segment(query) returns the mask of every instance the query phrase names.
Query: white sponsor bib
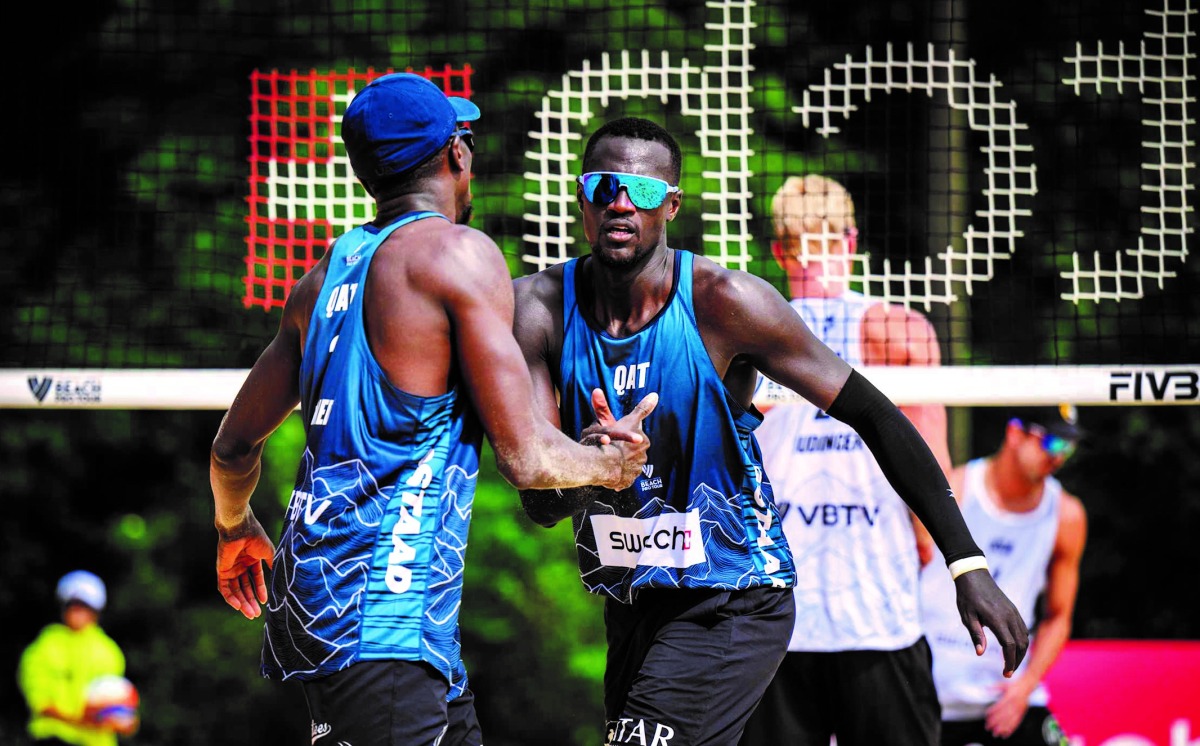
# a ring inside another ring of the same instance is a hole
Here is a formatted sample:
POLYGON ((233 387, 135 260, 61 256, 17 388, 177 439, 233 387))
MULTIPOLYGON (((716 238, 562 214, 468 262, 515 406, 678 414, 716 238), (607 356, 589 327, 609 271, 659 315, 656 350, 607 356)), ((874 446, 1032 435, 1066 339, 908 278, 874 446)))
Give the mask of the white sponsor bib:
POLYGON ((699 510, 694 509, 686 513, 667 513, 647 518, 636 518, 594 514, 590 518, 601 563, 606 566, 633 568, 639 566, 651 566, 684 568, 707 561, 701 536, 699 510))

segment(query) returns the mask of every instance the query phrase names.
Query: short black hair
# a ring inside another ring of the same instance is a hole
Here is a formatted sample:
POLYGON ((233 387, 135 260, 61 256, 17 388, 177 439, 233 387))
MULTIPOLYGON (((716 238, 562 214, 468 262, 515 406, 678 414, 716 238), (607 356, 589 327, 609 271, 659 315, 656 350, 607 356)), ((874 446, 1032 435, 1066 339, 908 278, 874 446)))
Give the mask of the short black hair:
POLYGON ((682 156, 678 143, 664 128, 652 121, 637 117, 625 117, 610 121, 598 128, 589 138, 583 156, 583 164, 585 172, 599 142, 606 137, 627 138, 662 143, 670 152, 673 180, 677 186, 681 176, 682 156))
POLYGON ((379 195, 393 193, 405 193, 414 191, 424 181, 436 175, 441 167, 441 159, 444 158, 447 150, 453 142, 452 137, 444 146, 415 166, 407 171, 380 176, 369 180, 364 180, 364 184, 373 195, 379 195))

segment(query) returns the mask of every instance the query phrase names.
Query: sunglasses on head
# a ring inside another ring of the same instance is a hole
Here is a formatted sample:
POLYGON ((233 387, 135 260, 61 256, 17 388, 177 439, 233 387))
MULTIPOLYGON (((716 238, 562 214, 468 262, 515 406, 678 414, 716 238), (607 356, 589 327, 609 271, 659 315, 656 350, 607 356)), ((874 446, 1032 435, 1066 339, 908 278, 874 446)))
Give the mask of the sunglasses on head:
POLYGON ((468 127, 460 125, 456 128, 452 134, 452 138, 456 136, 463 140, 464 143, 470 151, 474 152, 475 146, 473 132, 468 127))
POLYGON ((1055 457, 1067 458, 1073 453, 1076 447, 1076 442, 1070 439, 1047 432, 1042 426, 1032 423, 1027 423, 1014 419, 1013 421, 1027 433, 1040 439, 1041 446, 1048 455, 1055 457))
POLYGON ((581 185, 584 196, 593 205, 604 207, 616 200, 620 190, 625 189, 630 200, 637 208, 645 210, 656 209, 662 205, 668 194, 681 191, 678 186, 671 186, 665 181, 652 177, 616 172, 589 172, 577 177, 577 182, 581 185))

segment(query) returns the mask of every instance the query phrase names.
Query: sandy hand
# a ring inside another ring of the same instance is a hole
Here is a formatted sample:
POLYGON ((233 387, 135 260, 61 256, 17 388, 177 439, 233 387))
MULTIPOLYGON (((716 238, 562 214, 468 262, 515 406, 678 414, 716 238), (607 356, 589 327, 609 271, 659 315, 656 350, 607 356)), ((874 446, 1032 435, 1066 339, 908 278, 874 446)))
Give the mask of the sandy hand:
POLYGON ((649 393, 627 414, 619 420, 615 419, 602 390, 597 388, 592 391, 592 404, 597 420, 583 432, 582 443, 598 445, 613 445, 622 455, 619 473, 615 475, 615 480, 603 485, 618 491, 630 487, 641 472, 641 467, 646 463, 649 440, 642 428, 643 420, 657 407, 658 393, 649 393))

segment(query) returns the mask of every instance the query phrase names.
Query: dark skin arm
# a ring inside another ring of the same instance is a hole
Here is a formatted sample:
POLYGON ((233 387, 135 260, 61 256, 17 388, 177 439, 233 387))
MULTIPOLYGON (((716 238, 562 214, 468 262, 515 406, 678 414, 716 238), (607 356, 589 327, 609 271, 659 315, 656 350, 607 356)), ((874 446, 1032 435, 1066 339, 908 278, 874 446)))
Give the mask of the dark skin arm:
MULTIPOLYGON (((644 462, 648 442, 635 424, 617 441, 589 447, 574 442, 538 414, 522 354, 512 335, 513 295, 507 267, 497 246, 481 232, 432 218, 399 229, 377 250, 362 294, 370 347, 393 385, 420 396, 439 395, 460 381, 470 395, 496 453, 500 473, 518 488, 555 488, 597 484, 619 490, 631 485, 644 462)), ((248 505, 260 475, 263 444, 300 402, 299 375, 305 333, 324 279, 326 259, 293 288, 277 334, 255 364, 222 422, 211 451, 210 474, 218 536, 217 586, 228 604, 249 618, 258 618, 268 595, 262 563, 270 566, 275 548, 248 505)))
MULTIPOLYGON (((557 363, 561 351, 562 329, 562 308, 561 266, 547 271, 514 280, 515 303, 522 310, 514 318, 514 337, 519 345, 532 382, 534 406, 540 414, 557 427, 561 427, 557 396, 557 363)), ((601 493, 596 487, 583 487, 568 491, 520 490, 519 497, 523 508, 529 518, 543 527, 552 527, 561 520, 582 510, 601 493)))
MULTIPOLYGON (((557 395, 556 372, 561 349, 562 329, 561 309, 562 305, 561 266, 546 272, 520 278, 513 283, 516 301, 522 310, 515 319, 513 329, 532 383, 534 406, 538 413, 557 428, 560 424, 557 395)), ((593 486, 584 486, 575 489, 561 490, 524 489, 519 492, 522 505, 530 519, 539 524, 548 527, 584 509, 601 494, 601 489, 593 486)), ((581 442, 594 446, 613 440, 628 439, 642 433, 641 422, 658 400, 653 394, 640 402, 631 413, 619 421, 611 420, 604 432, 585 436, 581 442)), ((593 393, 593 400, 603 402, 603 395, 598 391, 593 393)))
MULTIPOLYGON (((801 395, 827 412, 851 374, 851 368, 816 338, 778 292, 766 282, 748 273, 728 271, 701 257, 696 258, 695 284, 697 301, 696 310, 701 333, 714 365, 730 390, 746 407, 751 403, 756 369, 801 395)), ((991 628, 1004 649, 1005 675, 1011 676, 1028 649, 1028 632, 1017 610, 996 585, 989 572, 978 570, 962 574, 955 581, 961 617, 981 655, 987 643, 981 628, 991 628)), ((935 456, 914 429, 905 444, 924 473, 936 474, 941 483, 935 497, 952 502, 937 514, 937 521, 957 521, 956 530, 966 530, 935 456)), ((916 496, 893 482, 902 498, 913 507, 916 496)), ((935 537, 942 526, 930 525, 935 537)))
MULTIPOLYGON (((514 289, 499 249, 486 238, 490 251, 477 251, 454 262, 453 284, 446 289, 447 313, 452 322, 462 374, 496 453, 501 472, 518 489, 557 489, 594 485, 620 490, 630 485, 644 463, 648 442, 640 430, 640 417, 631 422, 628 436, 586 446, 573 442, 559 430, 556 410, 552 420, 546 416, 521 350, 513 336, 514 289)), ((641 416, 653 409, 652 402, 641 416)))
POLYGON ((289 297, 277 333, 251 369, 240 391, 223 419, 210 453, 210 481, 215 503, 215 524, 218 534, 217 561, 218 589, 229 605, 252 620, 261 614, 260 604, 267 601, 267 588, 262 563, 270 567, 273 560, 274 545, 250 508, 249 502, 260 476, 262 449, 268 437, 300 403, 299 370, 305 329, 325 274, 326 259, 297 283, 289 297))

